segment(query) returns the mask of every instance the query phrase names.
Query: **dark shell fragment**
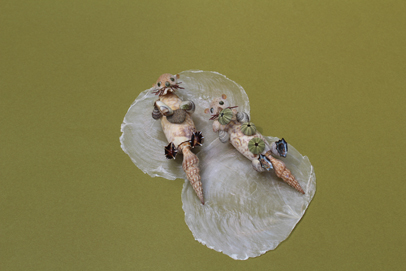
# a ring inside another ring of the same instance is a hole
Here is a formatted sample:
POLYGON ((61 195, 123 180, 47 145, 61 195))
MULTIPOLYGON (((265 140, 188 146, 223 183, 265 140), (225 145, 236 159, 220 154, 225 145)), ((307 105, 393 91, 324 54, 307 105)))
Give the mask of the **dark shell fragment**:
POLYGON ((262 167, 263 168, 267 170, 268 171, 269 171, 274 168, 273 167, 273 166, 269 159, 264 155, 260 154, 258 160, 259 160, 262 167))
POLYGON ((191 144, 192 148, 196 146, 202 146, 204 139, 204 138, 201 131, 196 131, 198 132, 193 133, 191 139, 191 144))
POLYGON ((167 159, 175 159, 177 152, 178 152, 173 142, 169 143, 169 145, 165 147, 165 155, 167 159))
POLYGON ((283 137, 281 140, 275 142, 276 146, 276 148, 278 152, 281 157, 286 157, 288 151, 288 147, 287 143, 284 139, 283 137))

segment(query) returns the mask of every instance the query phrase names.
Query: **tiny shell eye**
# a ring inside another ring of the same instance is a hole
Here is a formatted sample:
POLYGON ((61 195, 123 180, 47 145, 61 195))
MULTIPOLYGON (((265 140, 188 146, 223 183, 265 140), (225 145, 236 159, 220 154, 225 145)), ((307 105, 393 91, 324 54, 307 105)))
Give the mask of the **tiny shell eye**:
POLYGON ((175 80, 175 79, 171 77, 170 79, 173 83, 175 80))
POLYGON ((219 102, 220 105, 224 105, 224 102, 222 101, 219 102))
POLYGON ((157 85, 159 88, 161 86, 161 82, 158 82, 157 85))
POLYGON ((170 85, 170 84, 167 80, 165 83, 166 88, 167 87, 171 86, 170 85))
POLYGON ((210 113, 213 113, 214 111, 214 109, 212 107, 210 110, 210 113))

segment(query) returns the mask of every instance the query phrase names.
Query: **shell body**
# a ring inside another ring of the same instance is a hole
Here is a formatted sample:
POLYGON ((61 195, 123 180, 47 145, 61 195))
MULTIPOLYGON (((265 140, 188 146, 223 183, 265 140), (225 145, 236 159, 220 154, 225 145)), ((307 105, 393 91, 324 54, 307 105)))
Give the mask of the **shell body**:
POLYGON ((270 147, 266 142, 264 137, 258 132, 257 132, 253 135, 246 135, 242 132, 241 128, 242 124, 235 121, 231 121, 227 126, 228 133, 230 137, 230 143, 242 154, 247 158, 252 161, 254 159, 258 159, 258 154, 255 154, 250 151, 248 145, 250 141, 254 138, 259 138, 263 140, 265 144, 264 151, 262 152, 265 152, 270 149, 270 147))
MULTIPOLYGON (((217 105, 218 99, 214 99, 210 105, 212 109, 216 108, 216 111, 211 111, 212 119, 215 119, 218 115, 218 120, 214 120, 213 125, 213 131, 219 134, 220 141, 224 143, 227 142, 224 132, 228 133, 231 145, 252 162, 253 168, 259 172, 268 171, 273 168, 277 176, 301 193, 305 194, 299 183, 290 171, 288 170, 283 162, 272 157, 272 148, 261 134, 257 132, 255 126, 250 122, 241 123, 239 120, 246 118, 242 114, 238 114, 235 109, 223 108, 217 105), (225 116, 227 112, 227 118, 231 120, 226 123, 221 118, 225 116), (268 159, 269 163, 261 165, 261 159, 264 163, 264 156, 268 159), (231 117, 229 116, 231 112, 231 117)), ((284 139, 282 143, 286 143, 284 139)))
MULTIPOLYGON (((161 125, 168 142, 173 142, 178 149, 180 144, 191 139, 192 135, 196 130, 195 125, 189 113, 186 113, 185 121, 182 123, 173 123, 169 122, 166 116, 161 117, 161 125)), ((179 109, 182 101, 178 96, 172 93, 160 96, 160 101, 164 102, 167 105, 174 111, 179 109)))
POLYGON ((199 161, 196 155, 191 150, 191 141, 196 131, 195 125, 191 117, 189 112, 185 112, 180 108, 183 102, 177 95, 169 91, 167 94, 159 96, 159 100, 175 112, 183 111, 184 115, 184 121, 180 123, 177 123, 172 120, 170 121, 167 119, 174 116, 162 116, 161 121, 161 125, 168 142, 173 143, 178 152, 183 154, 183 160, 182 167, 185 172, 187 177, 196 193, 201 203, 204 204, 204 198, 199 167, 199 161))

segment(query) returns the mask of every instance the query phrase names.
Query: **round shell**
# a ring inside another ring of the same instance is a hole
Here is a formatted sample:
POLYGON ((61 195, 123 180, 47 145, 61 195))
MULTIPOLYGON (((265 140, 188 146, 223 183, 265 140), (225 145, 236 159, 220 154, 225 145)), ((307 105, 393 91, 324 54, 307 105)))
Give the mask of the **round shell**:
POLYGON ((233 113, 231 109, 230 108, 226 108, 222 110, 219 115, 218 120, 220 123, 220 124, 224 125, 228 124, 231 120, 233 116, 233 113))
POLYGON ((260 138, 256 138, 258 137, 251 139, 248 144, 248 147, 250 151, 254 154, 258 154, 263 152, 265 148, 265 142, 260 138))
POLYGON ((255 127, 254 123, 250 122, 246 122, 241 125, 241 130, 243 133, 244 134, 249 136, 255 134, 256 132, 256 125, 255 127))
POLYGON ((168 116, 167 115, 167 120, 172 123, 179 124, 184 122, 186 118, 186 111, 185 111, 181 109, 176 109, 178 110, 174 110, 172 115, 168 116))

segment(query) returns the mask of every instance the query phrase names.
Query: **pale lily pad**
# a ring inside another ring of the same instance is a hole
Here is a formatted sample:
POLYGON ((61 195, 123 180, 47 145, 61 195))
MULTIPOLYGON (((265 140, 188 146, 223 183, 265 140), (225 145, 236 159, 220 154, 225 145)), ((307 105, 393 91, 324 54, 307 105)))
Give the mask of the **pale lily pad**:
MULTIPOLYGON (((221 252, 235 259, 244 260, 250 257, 255 257, 275 248, 287 238, 304 214, 306 209, 314 195, 316 187, 316 180, 314 171, 307 157, 300 154, 294 147, 290 146, 288 156, 284 161, 287 166, 298 180, 305 192, 304 196, 269 172, 258 173, 251 167, 251 162, 234 149, 231 144, 225 144, 216 140, 202 152, 199 153, 200 164, 205 202, 203 207, 197 199, 189 182, 184 183, 182 195, 183 208, 185 212, 185 220, 196 240, 217 251, 221 252)), ((269 144, 279 138, 266 137, 269 144)))

